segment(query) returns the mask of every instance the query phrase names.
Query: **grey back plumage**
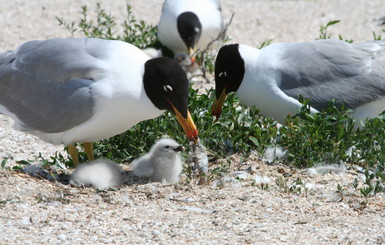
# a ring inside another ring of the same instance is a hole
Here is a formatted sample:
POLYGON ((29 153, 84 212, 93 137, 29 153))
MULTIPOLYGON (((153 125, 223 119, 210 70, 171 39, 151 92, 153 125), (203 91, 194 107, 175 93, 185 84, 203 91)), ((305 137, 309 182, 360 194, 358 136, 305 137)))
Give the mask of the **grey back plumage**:
POLYGON ((345 104, 349 108, 355 108, 366 103, 373 101, 385 95, 385 42, 367 42, 353 45, 343 42, 335 40, 320 40, 315 42, 286 44, 282 51, 281 61, 274 67, 280 71, 278 81, 281 81, 280 87, 284 93, 291 97, 298 99, 300 94, 306 98, 310 98, 312 106, 319 110, 326 108, 328 101, 335 100, 337 105, 345 104))
POLYGON ((0 105, 4 106, 7 111, 15 115, 20 122, 21 129, 25 131, 35 130, 47 133, 55 133, 64 131, 82 123, 92 117, 94 102, 92 95, 92 83, 106 74, 102 62, 104 40, 92 39, 51 39, 53 40, 27 42, 14 51, 10 51, 0 54, 0 105))

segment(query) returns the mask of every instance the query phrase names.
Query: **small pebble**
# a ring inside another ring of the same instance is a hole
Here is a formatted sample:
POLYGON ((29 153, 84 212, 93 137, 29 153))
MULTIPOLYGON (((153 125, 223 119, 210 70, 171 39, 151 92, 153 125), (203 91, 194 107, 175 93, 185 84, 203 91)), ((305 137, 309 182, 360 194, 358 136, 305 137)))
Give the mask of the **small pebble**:
POLYGON ((59 239, 65 241, 63 240, 67 240, 67 236, 64 234, 60 234, 56 237, 59 239))
POLYGON ((31 218, 29 217, 22 217, 20 221, 23 225, 28 225, 33 224, 31 222, 31 218))
POLYGON ((153 230, 152 233, 154 236, 159 236, 160 235, 160 231, 158 230, 153 230))

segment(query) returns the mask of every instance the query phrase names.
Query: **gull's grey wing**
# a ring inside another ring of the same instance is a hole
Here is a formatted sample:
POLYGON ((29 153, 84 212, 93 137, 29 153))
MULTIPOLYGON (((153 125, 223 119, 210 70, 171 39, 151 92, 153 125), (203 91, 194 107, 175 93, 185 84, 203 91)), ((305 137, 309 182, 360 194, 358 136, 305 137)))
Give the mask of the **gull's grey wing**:
POLYGON ((280 89, 289 96, 298 99, 300 94, 305 98, 309 98, 313 107, 320 110, 327 106, 327 102, 334 99, 337 105, 345 104, 349 108, 354 108, 377 99, 385 95, 385 42, 380 41, 376 42, 368 42, 352 45, 342 41, 336 40, 320 40, 315 42, 305 43, 299 43, 287 44, 283 47, 281 59, 275 68, 279 70, 280 89))
POLYGON ((103 47, 105 41, 94 39, 51 39, 53 40, 27 42, 14 51, 10 51, 0 54, 0 106, 6 107, 5 113, 12 113, 18 121, 22 130, 28 131, 33 130, 49 133, 61 132, 77 126, 92 117, 94 102, 91 85, 98 79, 102 77, 106 72, 102 67, 101 61, 103 57, 103 47))

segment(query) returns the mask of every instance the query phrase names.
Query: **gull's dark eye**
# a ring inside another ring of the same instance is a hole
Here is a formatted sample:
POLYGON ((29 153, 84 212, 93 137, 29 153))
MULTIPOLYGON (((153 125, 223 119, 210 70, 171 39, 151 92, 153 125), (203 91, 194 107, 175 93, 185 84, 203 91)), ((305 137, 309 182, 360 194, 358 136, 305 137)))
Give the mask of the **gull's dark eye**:
POLYGON ((173 94, 173 90, 172 86, 168 85, 164 85, 164 87, 163 87, 166 92, 171 94, 172 92, 173 94))
POLYGON ((171 147, 168 145, 167 145, 163 148, 168 149, 171 147))

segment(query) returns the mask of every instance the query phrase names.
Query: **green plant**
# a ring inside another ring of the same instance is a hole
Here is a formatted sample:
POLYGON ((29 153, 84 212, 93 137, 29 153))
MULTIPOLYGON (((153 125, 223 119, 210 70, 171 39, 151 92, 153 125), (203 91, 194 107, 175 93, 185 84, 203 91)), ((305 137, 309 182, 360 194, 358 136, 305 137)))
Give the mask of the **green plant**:
POLYGON ((300 97, 300 101, 303 105, 297 114, 293 116, 289 115, 286 119, 285 124, 280 130, 281 138, 278 143, 285 147, 289 150, 288 161, 298 167, 312 167, 316 163, 326 162, 327 163, 338 163, 347 160, 348 157, 347 152, 354 142, 352 136, 354 132, 354 122, 350 115, 348 110, 345 110, 343 106, 339 108, 331 101, 326 110, 314 114, 310 113, 310 105, 308 100, 304 100, 300 97))
MULTIPOLYGON (((328 39, 332 38, 332 36, 328 31, 328 29, 329 27, 337 24, 340 23, 340 20, 332 20, 334 21, 330 21, 325 25, 321 25, 319 31, 320 31, 320 35, 319 35, 318 39, 328 39)), ((341 40, 345 40, 344 41, 349 43, 353 43, 353 40, 349 39, 345 39, 340 35, 337 37, 341 40)))
POLYGON ((260 45, 256 48, 261 49, 271 44, 273 40, 274 39, 268 39, 266 40, 260 44, 260 45))
POLYGON ((7 160, 9 159, 7 158, 6 158, 2 160, 1 163, 1 168, 3 168, 4 170, 7 160))
POLYGON ((357 189, 359 184, 359 182, 358 178, 355 178, 352 185, 354 189, 357 189))
POLYGON ((157 27, 147 24, 143 21, 137 21, 132 12, 131 6, 127 4, 126 8, 127 12, 127 16, 121 25, 123 29, 120 34, 117 30, 117 23, 114 17, 103 9, 99 3, 97 3, 95 12, 96 14, 96 20, 89 20, 89 12, 87 6, 82 6, 82 17, 79 22, 68 22, 63 19, 64 18, 56 17, 59 24, 63 26, 72 33, 73 37, 78 30, 85 37, 115 40, 121 40, 132 44, 140 48, 146 48, 151 47, 164 50, 163 51, 167 53, 171 52, 161 44, 157 37, 157 27))
POLYGON ((365 127, 357 132, 356 141, 355 146, 360 158, 365 160, 366 165, 371 168, 373 168, 378 165, 379 167, 384 168, 385 166, 385 154, 383 146, 385 145, 385 115, 382 114, 377 117, 366 121, 365 127))
POLYGON ((222 162, 218 164, 217 165, 217 166, 210 171, 209 179, 212 180, 219 176, 219 177, 223 177, 226 174, 230 172, 230 169, 231 163, 227 162, 226 163, 222 162))
POLYGON ((385 169, 383 168, 376 168, 374 172, 368 170, 365 170, 365 179, 364 184, 365 186, 361 188, 360 189, 361 194, 365 197, 370 197, 380 192, 385 192, 385 169))
POLYGON ((307 195, 307 189, 301 179, 297 178, 294 180, 290 182, 288 181, 290 180, 289 178, 279 177, 275 179, 275 183, 279 190, 284 193, 288 193, 299 195, 302 193, 303 190, 307 195))
POLYGON ((66 168, 66 166, 70 166, 73 167, 73 164, 71 160, 66 158, 60 153, 56 152, 54 156, 50 156, 49 159, 44 158, 41 154, 40 152, 39 155, 34 157, 34 159, 16 161, 17 165, 12 167, 12 170, 17 171, 22 171, 25 166, 30 165, 36 162, 40 163, 41 167, 45 168, 53 166, 55 167, 62 168, 66 168))
MULTIPOLYGON (((373 36, 373 40, 382 40, 382 38, 381 34, 378 35, 374 32, 372 32, 373 36)), ((384 29, 383 31, 385 31, 384 29)))
POLYGON ((344 188, 339 184, 337 184, 337 188, 336 193, 340 194, 344 194, 342 193, 347 190, 344 188))
POLYGON ((328 32, 328 29, 329 27, 339 23, 341 21, 339 20, 332 20, 334 21, 330 21, 325 25, 321 25, 319 30, 320 34, 318 38, 319 39, 330 39, 332 35, 328 32))

